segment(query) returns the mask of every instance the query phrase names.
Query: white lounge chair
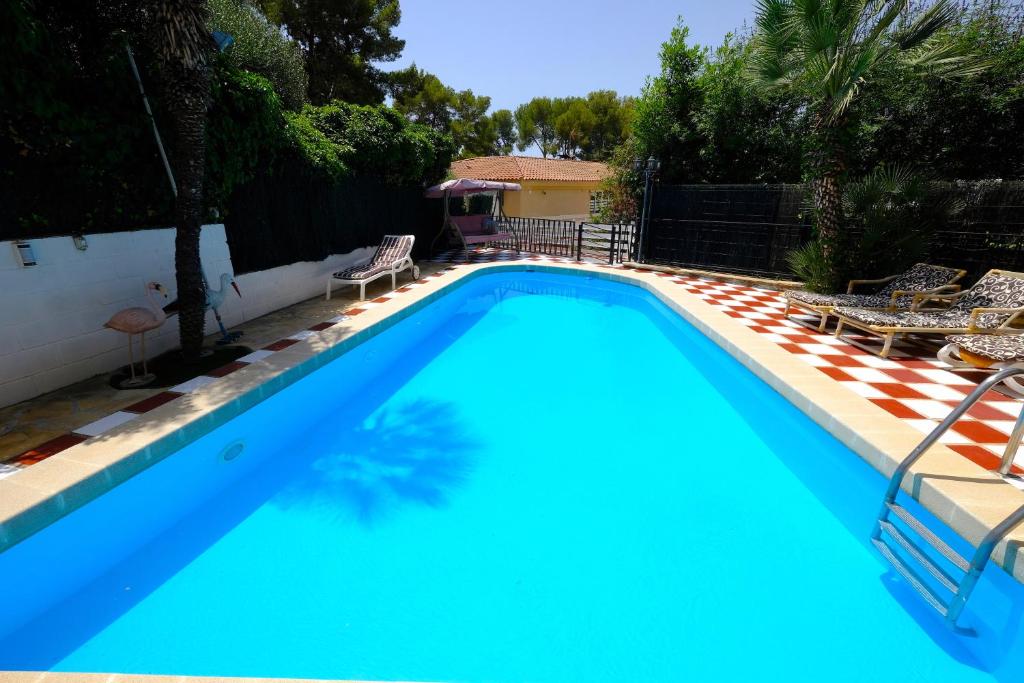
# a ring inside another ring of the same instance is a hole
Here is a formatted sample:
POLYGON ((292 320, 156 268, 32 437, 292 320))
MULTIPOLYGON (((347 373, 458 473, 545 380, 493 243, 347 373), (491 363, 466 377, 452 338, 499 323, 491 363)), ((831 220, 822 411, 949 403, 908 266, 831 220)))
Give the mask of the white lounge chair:
POLYGON ((358 285, 360 289, 360 301, 365 300, 365 288, 367 284, 390 274, 392 281, 392 290, 397 286, 397 274, 405 270, 411 270, 414 279, 419 279, 419 269, 412 260, 411 253, 415 239, 415 235, 385 235, 381 244, 369 262, 351 267, 334 273, 328 278, 326 288, 326 301, 331 299, 332 287, 335 283, 345 285, 358 285))

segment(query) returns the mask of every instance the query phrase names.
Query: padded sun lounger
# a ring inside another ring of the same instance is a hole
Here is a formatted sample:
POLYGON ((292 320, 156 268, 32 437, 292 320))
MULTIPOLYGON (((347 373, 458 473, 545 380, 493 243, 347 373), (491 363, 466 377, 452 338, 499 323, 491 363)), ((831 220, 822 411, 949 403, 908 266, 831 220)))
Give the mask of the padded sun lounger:
POLYGON ((330 300, 333 284, 358 285, 360 289, 360 301, 365 300, 365 285, 384 276, 391 275, 393 290, 397 285, 396 274, 406 269, 411 270, 414 278, 418 280, 419 270, 411 258, 411 252, 415 239, 414 235, 386 235, 374 255, 369 262, 358 265, 333 273, 327 280, 326 293, 326 300, 330 300))
POLYGON ((906 334, 933 334, 956 335, 986 334, 1012 334, 1020 331, 1012 327, 1016 321, 1024 319, 1024 273, 996 270, 991 270, 969 289, 960 293, 927 295, 919 298, 909 311, 882 311, 865 308, 837 307, 832 311, 839 319, 835 335, 840 338, 845 327, 851 327, 865 333, 881 337, 885 340, 880 355, 885 358, 895 337, 906 334), (923 311, 920 307, 932 301, 950 304, 949 309, 937 311, 923 311))
POLYGON ((819 331, 824 331, 833 309, 840 306, 890 310, 910 309, 919 296, 956 292, 960 287, 953 284, 966 274, 964 270, 920 263, 901 274, 873 280, 850 280, 846 294, 823 294, 801 290, 792 290, 785 292, 786 304, 785 314, 788 319, 792 308, 820 315, 819 331), (864 285, 877 285, 877 291, 870 293, 855 293, 856 287, 864 285))

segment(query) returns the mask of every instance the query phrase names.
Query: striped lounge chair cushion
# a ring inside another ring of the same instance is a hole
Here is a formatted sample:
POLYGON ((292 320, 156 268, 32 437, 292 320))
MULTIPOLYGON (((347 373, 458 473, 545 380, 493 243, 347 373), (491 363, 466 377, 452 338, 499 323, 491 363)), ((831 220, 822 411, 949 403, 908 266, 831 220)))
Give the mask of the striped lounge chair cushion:
POLYGON ((409 257, 413 243, 413 237, 409 235, 386 235, 370 262, 352 267, 333 273, 333 278, 345 280, 356 280, 365 279, 389 270, 396 263, 409 257))

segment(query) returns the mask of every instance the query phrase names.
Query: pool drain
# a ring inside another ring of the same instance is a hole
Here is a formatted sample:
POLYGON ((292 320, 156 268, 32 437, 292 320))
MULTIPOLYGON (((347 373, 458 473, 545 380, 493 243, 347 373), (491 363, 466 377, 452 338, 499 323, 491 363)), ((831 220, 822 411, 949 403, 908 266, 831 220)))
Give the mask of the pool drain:
POLYGON ((230 444, 223 449, 220 454, 220 459, 225 462, 229 462, 237 458, 243 451, 245 447, 244 443, 241 441, 237 441, 230 444))

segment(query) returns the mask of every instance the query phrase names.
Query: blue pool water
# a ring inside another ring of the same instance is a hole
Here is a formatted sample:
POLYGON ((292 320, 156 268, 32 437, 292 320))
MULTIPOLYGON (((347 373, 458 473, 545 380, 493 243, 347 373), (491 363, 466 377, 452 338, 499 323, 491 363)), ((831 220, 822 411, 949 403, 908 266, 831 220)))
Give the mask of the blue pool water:
POLYGON ((577 276, 509 270, 473 280, 0 556, 0 669, 437 681, 552 682, 577 681, 928 681, 932 683, 1019 680, 1021 589, 996 567, 989 568, 965 618, 982 634, 975 639, 953 635, 889 571, 865 543, 885 484, 878 474, 653 297, 632 286, 577 276), (235 442, 245 448, 229 462, 219 456, 235 442))

